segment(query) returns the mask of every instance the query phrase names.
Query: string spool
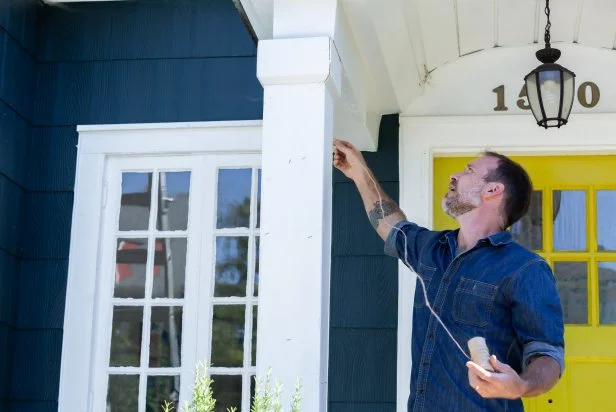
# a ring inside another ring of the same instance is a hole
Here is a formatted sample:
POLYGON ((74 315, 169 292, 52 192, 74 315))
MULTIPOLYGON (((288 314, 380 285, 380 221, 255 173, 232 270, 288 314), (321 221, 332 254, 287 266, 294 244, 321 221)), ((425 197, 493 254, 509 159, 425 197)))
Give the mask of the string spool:
POLYGON ((486 370, 493 372, 495 371, 489 361, 490 354, 485 340, 484 338, 478 336, 470 339, 467 344, 469 349, 472 361, 480 366, 486 370))

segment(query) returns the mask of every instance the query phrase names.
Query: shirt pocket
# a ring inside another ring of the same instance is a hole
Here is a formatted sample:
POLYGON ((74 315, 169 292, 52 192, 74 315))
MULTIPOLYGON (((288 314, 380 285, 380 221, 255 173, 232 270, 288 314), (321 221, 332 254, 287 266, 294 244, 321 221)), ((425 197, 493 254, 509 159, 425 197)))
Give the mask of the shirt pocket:
POLYGON ((497 292, 497 286, 484 282, 470 279, 462 277, 454 295, 453 310, 454 319, 458 322, 464 324, 479 327, 484 327, 488 325, 493 310, 495 297, 497 292))
MULTIPOLYGON (((418 269, 418 274, 424 282, 425 287, 427 291, 436 271, 436 268, 420 263, 418 269)), ((417 279, 416 286, 414 304, 414 308, 420 308, 425 306, 425 302, 424 291, 422 287, 421 283, 419 279, 417 279)))

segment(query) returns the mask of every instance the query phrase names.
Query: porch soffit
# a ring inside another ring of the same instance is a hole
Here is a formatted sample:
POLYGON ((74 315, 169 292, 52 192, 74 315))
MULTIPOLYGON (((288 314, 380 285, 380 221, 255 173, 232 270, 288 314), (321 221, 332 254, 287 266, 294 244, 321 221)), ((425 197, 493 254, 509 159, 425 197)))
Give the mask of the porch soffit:
MULTIPOLYGON (((423 92, 423 86, 434 70, 472 53, 498 48, 537 44, 537 49, 542 47, 546 18, 544 10, 546 0, 340 0, 340 12, 345 15, 365 72, 372 85, 365 85, 375 113, 403 113, 423 92)), ((557 48, 559 43, 576 44, 587 47, 614 50, 616 46, 616 2, 612 0, 560 0, 551 4, 551 41, 557 48)), ((273 0, 239 0, 242 4, 259 39, 272 39, 273 15, 273 0)), ((307 5, 314 0, 304 0, 307 5)))

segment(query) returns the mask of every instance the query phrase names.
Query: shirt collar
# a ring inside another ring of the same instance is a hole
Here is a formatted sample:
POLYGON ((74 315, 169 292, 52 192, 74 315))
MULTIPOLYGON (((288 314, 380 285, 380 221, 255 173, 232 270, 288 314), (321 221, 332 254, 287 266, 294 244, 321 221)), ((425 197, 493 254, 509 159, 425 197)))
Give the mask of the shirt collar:
MULTIPOLYGON (((512 234, 507 230, 505 230, 494 234, 482 240, 487 240, 494 246, 498 246, 507 244, 512 242, 512 234)), ((448 231, 441 236, 439 240, 442 243, 447 243, 449 238, 456 242, 459 229, 455 229, 457 230, 448 231)))

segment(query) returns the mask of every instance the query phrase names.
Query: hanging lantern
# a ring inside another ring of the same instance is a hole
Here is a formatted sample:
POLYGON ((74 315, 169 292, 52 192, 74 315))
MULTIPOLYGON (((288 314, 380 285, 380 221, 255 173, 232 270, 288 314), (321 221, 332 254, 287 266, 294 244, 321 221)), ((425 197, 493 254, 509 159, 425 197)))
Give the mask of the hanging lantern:
POLYGON ((532 71, 524 78, 530 107, 538 125, 545 128, 552 127, 559 127, 566 124, 573 104, 575 87, 575 73, 555 63, 559 58, 561 54, 560 50, 550 47, 550 15, 549 0, 546 0, 545 14, 547 15, 547 22, 545 32, 545 48, 536 52, 536 57, 542 64, 532 71))

